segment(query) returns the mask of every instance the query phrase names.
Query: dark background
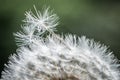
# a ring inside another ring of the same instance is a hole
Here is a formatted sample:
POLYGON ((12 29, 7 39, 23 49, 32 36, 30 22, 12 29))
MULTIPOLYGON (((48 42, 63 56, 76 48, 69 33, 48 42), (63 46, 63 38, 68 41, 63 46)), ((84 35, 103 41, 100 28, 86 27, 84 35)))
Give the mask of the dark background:
POLYGON ((58 29, 58 33, 65 33, 63 34, 70 33, 80 36, 84 35, 95 40, 96 41, 100 41, 101 43, 106 45, 109 46, 109 49, 114 52, 115 56, 119 59, 120 59, 120 4, 119 0, 0 0, 0 74, 3 69, 5 63, 7 63, 8 59, 8 57, 12 54, 16 52, 17 47, 14 39, 13 32, 16 32, 20 30, 20 27, 22 23, 22 21, 25 17, 24 13, 26 12, 24 11, 29 11, 30 9, 34 11, 33 6, 34 5, 35 5, 37 9, 41 10, 43 6, 50 6, 54 11, 60 18, 60 24, 57 29, 58 29))

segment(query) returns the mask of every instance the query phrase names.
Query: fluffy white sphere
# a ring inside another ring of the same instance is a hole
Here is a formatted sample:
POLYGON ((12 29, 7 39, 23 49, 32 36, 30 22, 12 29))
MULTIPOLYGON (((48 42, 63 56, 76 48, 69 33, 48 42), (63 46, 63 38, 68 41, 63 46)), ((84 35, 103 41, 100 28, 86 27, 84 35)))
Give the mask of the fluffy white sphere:
POLYGON ((9 63, 6 67, 4 71, 2 73, 2 77, 0 80, 120 80, 120 73, 118 68, 120 64, 117 63, 118 61, 111 52, 108 51, 106 46, 100 44, 86 38, 85 36, 81 37, 77 37, 74 35, 69 34, 67 35, 61 36, 54 33, 54 30, 58 23, 58 21, 57 23, 58 18, 55 14, 51 14, 47 8, 43 13, 43 14, 36 10, 36 16, 31 12, 27 12, 24 26, 22 27, 23 31, 18 32, 15 34, 17 43, 18 45, 17 54, 12 55, 10 58, 9 63))

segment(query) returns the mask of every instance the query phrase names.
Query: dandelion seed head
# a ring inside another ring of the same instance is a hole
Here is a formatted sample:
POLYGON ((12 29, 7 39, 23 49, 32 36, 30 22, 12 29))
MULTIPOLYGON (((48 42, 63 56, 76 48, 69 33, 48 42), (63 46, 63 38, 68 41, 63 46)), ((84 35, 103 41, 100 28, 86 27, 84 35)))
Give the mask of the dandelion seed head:
POLYGON ((37 15, 36 16, 31 12, 27 12, 26 15, 26 20, 25 18, 26 25, 21 28, 24 30, 15 34, 17 42, 19 44, 18 48, 16 52, 17 54, 12 55, 5 69, 2 73, 2 77, 0 80, 120 80, 120 74, 119 67, 120 65, 117 60, 112 53, 113 52, 108 51, 107 47, 98 43, 93 40, 87 39, 85 36, 79 37, 70 34, 62 36, 54 33, 54 29, 53 29, 57 24, 55 15, 48 12, 47 8, 42 15, 39 11, 36 11, 37 15), (44 36, 46 31, 50 34, 44 36))

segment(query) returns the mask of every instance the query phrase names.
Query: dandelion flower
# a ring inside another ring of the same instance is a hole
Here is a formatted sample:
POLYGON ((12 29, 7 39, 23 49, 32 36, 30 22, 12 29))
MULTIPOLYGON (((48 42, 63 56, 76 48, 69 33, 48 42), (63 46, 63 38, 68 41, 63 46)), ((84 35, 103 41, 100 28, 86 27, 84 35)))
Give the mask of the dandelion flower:
POLYGON ((117 60, 112 53, 112 52, 108 51, 107 47, 98 43, 93 40, 87 39, 85 36, 79 37, 70 34, 62 36, 57 34, 55 34, 56 27, 58 24, 58 19, 57 15, 52 13, 49 9, 49 8, 45 9, 42 13, 35 8, 36 12, 36 14, 34 14, 30 11, 25 13, 26 17, 27 18, 23 21, 26 23, 22 26, 22 31, 20 31, 14 34, 16 36, 16 40, 18 47, 16 51, 17 54, 10 56, 9 60, 8 65, 5 65, 5 69, 2 73, 2 77, 0 80, 120 80, 120 74, 119 67, 120 65, 117 60))

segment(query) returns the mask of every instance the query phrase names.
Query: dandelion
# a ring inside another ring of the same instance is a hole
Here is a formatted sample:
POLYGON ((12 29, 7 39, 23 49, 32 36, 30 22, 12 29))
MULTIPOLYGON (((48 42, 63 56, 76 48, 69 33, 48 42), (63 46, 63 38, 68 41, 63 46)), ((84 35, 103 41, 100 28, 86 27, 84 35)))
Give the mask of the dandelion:
POLYGON ((112 52, 108 51, 107 47, 98 43, 93 40, 87 39, 85 36, 79 37, 70 34, 62 36, 55 33, 56 27, 58 24, 58 19, 57 15, 52 13, 49 9, 49 8, 45 9, 42 13, 35 8, 36 14, 34 14, 30 11, 25 13, 26 17, 27 18, 23 21, 26 23, 22 26, 22 31, 15 33, 17 45, 18 45, 18 48, 16 52, 17 54, 10 56, 9 60, 8 65, 5 65, 5 69, 2 73, 2 77, 0 80, 120 80, 120 73, 119 69, 120 65, 117 60, 112 53, 112 52))

